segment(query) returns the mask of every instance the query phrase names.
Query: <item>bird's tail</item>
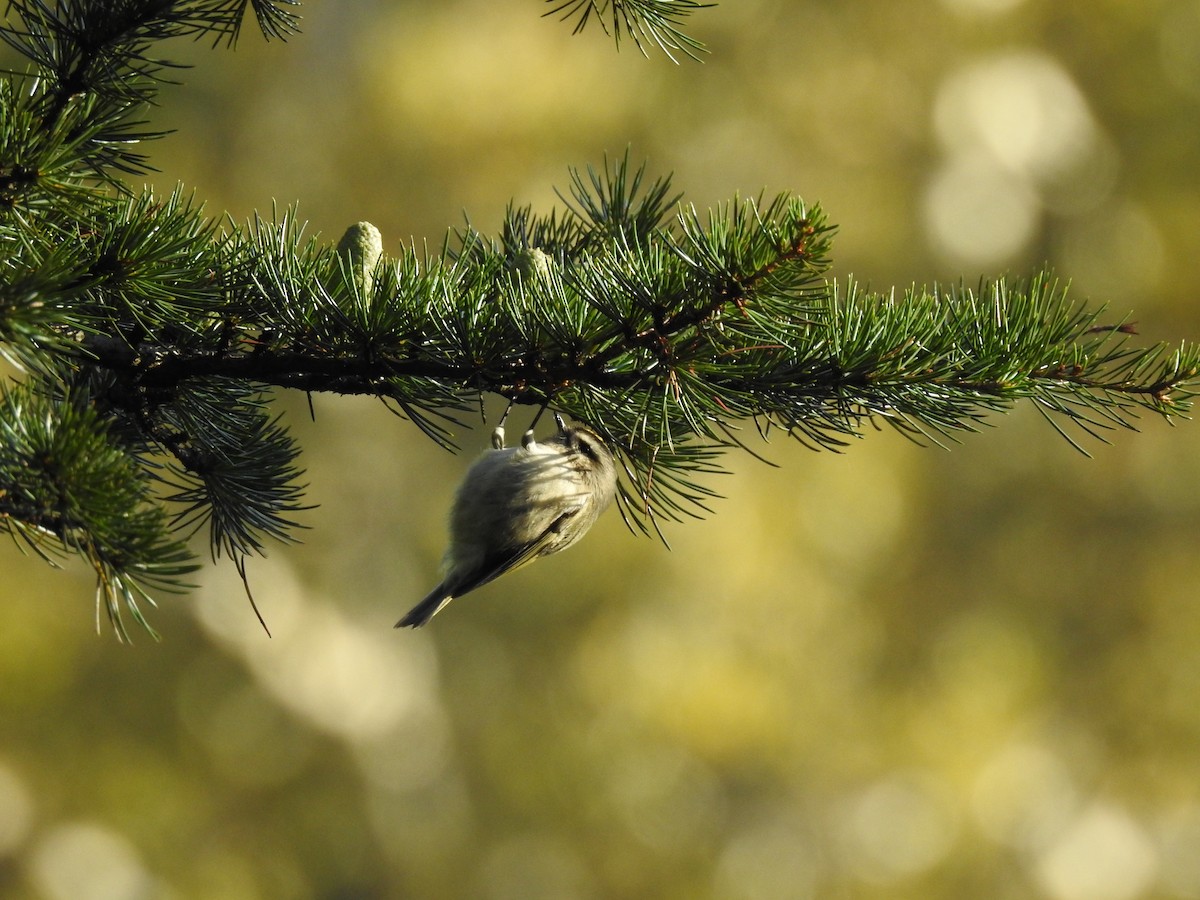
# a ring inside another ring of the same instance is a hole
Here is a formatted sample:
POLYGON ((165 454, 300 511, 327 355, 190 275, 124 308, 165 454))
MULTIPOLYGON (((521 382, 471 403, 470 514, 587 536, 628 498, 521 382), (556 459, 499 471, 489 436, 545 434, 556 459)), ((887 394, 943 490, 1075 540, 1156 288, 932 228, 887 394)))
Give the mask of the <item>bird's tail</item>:
POLYGON ((423 626, 438 612, 454 598, 448 593, 444 584, 440 584, 434 590, 415 606, 402 618, 396 623, 395 628, 408 627, 416 628, 423 626))

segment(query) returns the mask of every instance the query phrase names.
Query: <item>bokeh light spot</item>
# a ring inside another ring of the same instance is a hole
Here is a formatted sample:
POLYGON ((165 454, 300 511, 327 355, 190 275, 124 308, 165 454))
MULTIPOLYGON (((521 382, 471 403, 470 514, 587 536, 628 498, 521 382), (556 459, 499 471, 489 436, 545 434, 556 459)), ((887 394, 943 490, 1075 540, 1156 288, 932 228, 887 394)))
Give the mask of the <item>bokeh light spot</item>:
POLYGON ((847 868, 864 881, 884 884, 923 872, 937 863, 948 853, 957 835, 957 821, 948 801, 948 791, 930 774, 912 772, 897 772, 869 785, 846 804, 841 819, 841 835, 847 868))
POLYGON ((1200 805, 1189 805, 1164 818, 1156 830, 1159 841, 1161 860, 1160 882, 1169 891, 1179 898, 1200 898, 1200 805))
POLYGON ((983 766, 973 786, 971 807, 978 825, 992 840, 1020 849, 1032 850, 1047 843, 1052 837, 1062 831, 1079 806, 1079 792, 1065 763, 1056 755, 1038 744, 1024 741, 1015 741, 1001 747, 983 766))
POLYGON ((1096 126, 1081 92, 1058 62, 1041 53, 1022 52, 982 61, 959 70, 947 77, 939 90, 934 107, 934 124, 941 143, 953 152, 982 148, 1004 168, 1042 179, 1071 166, 1085 157, 1087 150, 1096 137, 1096 126))
POLYGON ((123 836, 103 826, 88 822, 75 822, 60 825, 47 833, 35 847, 30 862, 31 878, 46 900, 139 900, 161 895, 162 885, 155 885, 143 866, 133 845, 123 836))
POLYGON ((32 825, 34 808, 33 799, 28 788, 16 772, 0 761, 0 858, 14 853, 24 841, 32 825))
POLYGON ((811 844, 803 819, 798 816, 782 815, 738 832, 720 853, 715 880, 716 896, 730 900, 802 900, 816 896, 822 868, 819 856, 811 844))
POLYGON ((973 153, 954 156, 936 173, 926 190, 924 201, 924 215, 929 236, 936 249, 959 266, 988 267, 999 265, 1016 255, 1035 235, 1040 211, 1037 197, 1026 178, 1005 169, 983 154, 973 153))
POLYGON ((1157 868, 1157 859, 1154 847, 1146 831, 1123 810, 1110 805, 1097 803, 1085 809, 1039 859, 1036 874, 1039 882, 1048 895, 1056 900, 1129 900, 1142 895, 1154 880, 1157 868))
POLYGON ((202 624, 244 661, 268 694, 321 729, 351 740, 371 739, 388 732, 409 716, 422 714, 436 695, 436 660, 429 644, 418 638, 407 642, 400 653, 393 630, 351 619, 334 606, 308 596, 284 561, 271 557, 253 575, 273 636, 271 640, 252 626, 245 609, 246 598, 237 575, 230 566, 208 570, 194 607, 202 624))
POLYGON ((942 0, 943 6, 955 12, 967 15, 998 15, 1010 12, 1020 6, 1025 0, 942 0))

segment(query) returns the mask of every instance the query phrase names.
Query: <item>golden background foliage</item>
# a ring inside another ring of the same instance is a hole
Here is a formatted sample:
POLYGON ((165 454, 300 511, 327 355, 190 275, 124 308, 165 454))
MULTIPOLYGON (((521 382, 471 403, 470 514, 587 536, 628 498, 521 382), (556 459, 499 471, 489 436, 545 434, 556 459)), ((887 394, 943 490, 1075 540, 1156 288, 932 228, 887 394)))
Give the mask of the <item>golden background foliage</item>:
MULTIPOLYGON (((1028 409, 989 420, 997 427, 945 453, 877 434, 835 456, 776 441, 764 450, 778 470, 744 457, 715 485, 725 496, 710 519, 668 529, 673 550, 629 534, 611 513, 579 547, 456 601, 424 631, 396 633, 390 625, 435 582, 451 490, 466 466, 369 401, 316 397, 312 423, 303 397, 283 396, 317 504, 302 540, 248 566, 272 639, 261 632, 230 566, 207 567, 195 596, 165 598, 152 620, 165 639, 128 648, 92 632, 88 573, 58 573, 6 547, 0 655, 0 892, 12 897, 631 898, 1047 898, 1065 900, 1200 898, 1200 430, 1150 420, 1084 459, 1028 409)), ((595 28, 575 37, 533 3, 309 0, 301 36, 264 46, 249 30, 233 54, 181 43, 164 54, 193 63, 151 118, 179 132, 150 149, 160 190, 182 181, 217 215, 245 216, 291 200, 328 241, 362 218, 379 225, 389 252, 412 240, 436 247, 465 210, 484 232, 496 229, 508 200, 549 208, 568 168, 629 152, 703 208, 742 193, 789 190, 822 204, 839 227, 833 270, 879 287, 1030 271, 1048 261, 1082 297, 1134 316, 1148 341, 1200 337, 1200 6, 1191 0, 730 1, 692 16, 688 29, 712 50, 703 65, 615 50, 595 28)), ((470 454, 487 445, 481 428, 460 437, 470 454)))

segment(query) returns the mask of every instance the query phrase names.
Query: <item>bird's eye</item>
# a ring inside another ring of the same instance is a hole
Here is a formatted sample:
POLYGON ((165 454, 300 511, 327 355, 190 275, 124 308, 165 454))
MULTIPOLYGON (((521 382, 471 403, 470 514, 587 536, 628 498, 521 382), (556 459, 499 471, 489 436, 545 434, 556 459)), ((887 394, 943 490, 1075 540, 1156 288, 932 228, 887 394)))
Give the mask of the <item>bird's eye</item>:
POLYGON ((578 442, 579 451, 593 461, 599 461, 595 450, 588 441, 581 439, 578 442))

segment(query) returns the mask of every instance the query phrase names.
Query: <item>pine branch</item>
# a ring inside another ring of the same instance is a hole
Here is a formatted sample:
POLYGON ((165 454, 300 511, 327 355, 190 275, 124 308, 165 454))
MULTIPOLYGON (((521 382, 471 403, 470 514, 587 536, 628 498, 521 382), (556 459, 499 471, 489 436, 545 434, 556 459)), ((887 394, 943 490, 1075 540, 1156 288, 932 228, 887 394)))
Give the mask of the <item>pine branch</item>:
MULTIPOLYGON (((625 157, 571 174, 563 208, 543 214, 512 204, 496 238, 466 226, 434 252, 411 245, 389 259, 373 226, 358 222, 336 247, 308 235, 289 209, 241 225, 214 219, 180 189, 166 196, 128 190, 118 177, 148 164, 126 141, 147 138, 133 116, 172 65, 149 55, 161 37, 208 33, 231 42, 247 2, 25 1, 11 7, 21 26, 0 33, 35 66, 37 78, 0 80, 0 353, 23 372, 22 382, 0 390, 0 526, 42 555, 79 554, 97 572, 98 600, 123 638, 125 611, 140 623, 151 591, 182 588, 192 564, 182 541, 198 528, 207 530, 213 557, 229 556, 245 581, 245 558, 293 535, 305 503, 297 446, 269 405, 273 388, 374 396, 448 448, 487 392, 519 404, 553 408, 589 424, 616 447, 623 469, 618 505, 631 529, 662 535, 661 523, 709 512, 724 453, 780 431, 814 448, 838 449, 882 422, 915 440, 938 442, 974 428, 990 413, 1029 400, 1079 449, 1069 426, 1102 440, 1114 428, 1133 428, 1141 413, 1186 416, 1197 389, 1200 349, 1134 346, 1131 324, 1106 324, 1046 272, 1025 281, 911 289, 899 297, 828 278, 832 228, 821 209, 790 195, 733 200, 705 214, 681 202, 667 177, 651 180, 625 157)), ((610 2, 559 5, 581 19, 609 12, 628 34, 631 22, 676 21, 696 3, 610 2)), ((284 34, 295 25, 289 2, 252 4, 266 34, 284 34)))
MULTIPOLYGON (((252 490, 237 491, 236 453, 212 440, 204 447, 175 441, 173 415, 194 426, 199 394, 219 390, 211 386, 181 385, 174 394, 183 404, 154 403, 155 417, 120 395, 124 386, 105 371, 82 362, 89 339, 130 346, 147 338, 185 348, 203 345, 214 325, 208 317, 223 299, 209 295, 224 249, 214 230, 178 192, 165 200, 130 193, 120 176, 150 168, 138 145, 162 134, 143 129, 137 110, 153 100, 172 63, 150 56, 151 47, 167 37, 214 35, 214 43, 234 43, 248 0, 61 0, 11 0, 0 37, 33 67, 0 83, 0 355, 29 374, 25 383, 3 392, 0 404, 0 524, 43 556, 56 550, 85 557, 97 575, 97 610, 103 605, 119 637, 127 638, 122 608, 145 626, 140 602, 150 600, 149 590, 182 590, 181 577, 193 568, 184 545, 173 537, 189 518, 210 520, 214 544, 233 554, 259 549, 257 533, 276 535, 292 526, 286 515, 296 507, 292 446, 277 424, 261 415, 261 398, 241 384, 227 387, 221 412, 227 427, 238 409, 250 408, 236 452, 257 451, 252 490), (191 464, 192 481, 166 502, 183 503, 185 512, 173 518, 150 487, 162 481, 154 453, 164 445, 191 464), (187 505, 203 494, 203 512, 187 505)), ((295 29, 294 0, 252 0, 264 35, 282 37, 295 29)))
POLYGON ((141 131, 145 123, 134 118, 138 109, 153 101, 167 71, 180 66, 150 55, 151 47, 167 38, 212 35, 215 43, 235 43, 248 5, 252 6, 264 36, 283 38, 295 31, 298 16, 286 7, 296 6, 296 0, 59 0, 8 0, 8 20, 0 28, 0 39, 33 64, 38 77, 31 79, 22 115, 26 117, 24 132, 31 144, 4 158, 7 165, 0 172, 0 198, 32 180, 54 179, 56 168, 42 151, 67 151, 75 164, 84 167, 89 175, 116 189, 123 190, 120 174, 143 174, 151 169, 144 155, 131 148, 140 143, 164 136, 162 132, 141 131))
MULTIPOLYGON (((721 449, 745 443, 738 433, 748 421, 764 434, 779 429, 812 446, 838 448, 876 418, 915 438, 940 439, 975 427, 984 415, 1026 399, 1098 436, 1113 426, 1131 427, 1141 409, 1171 417, 1188 411, 1199 364, 1196 348, 1129 347, 1128 326, 1096 327, 1099 313, 1070 302, 1065 289, 1045 273, 1023 283, 986 282, 978 289, 912 289, 900 300, 825 280, 830 230, 821 211, 786 196, 733 202, 703 218, 693 208, 654 228, 613 228, 612 217, 586 214, 589 204, 538 221, 521 209, 493 245, 471 230, 460 235, 461 246, 433 258, 410 251, 398 260, 377 262, 368 294, 360 291, 332 249, 304 239, 289 216, 231 237, 230 282, 246 292, 231 302, 238 314, 191 346, 85 337, 79 347, 115 377, 126 410, 152 422, 185 385, 210 379, 389 398, 444 443, 450 436, 437 417, 472 408, 485 391, 519 403, 552 406, 587 421, 623 448, 629 477, 623 497, 629 518, 644 530, 658 520, 702 512, 711 494, 694 475, 719 470, 714 459, 721 449), (520 234, 560 235, 562 242, 521 249, 520 234)), ((627 226, 643 211, 636 202, 614 204, 605 192, 616 182, 635 184, 620 161, 592 199, 595 208, 625 209, 627 226)))
POLYGON ((575 17, 574 33, 579 33, 594 19, 605 32, 613 36, 618 48, 623 36, 627 36, 644 55, 649 44, 659 47, 668 57, 677 62, 673 52, 681 52, 698 61, 698 53, 705 52, 704 44, 682 32, 682 21, 695 10, 711 7, 714 3, 701 3, 694 0, 545 0, 556 5, 544 16, 559 15, 565 21, 575 17))
POLYGON ((184 544, 173 537, 165 512, 154 500, 146 471, 113 437, 104 419, 81 398, 69 397, 56 401, 36 393, 31 386, 18 386, 0 393, 0 522, 27 547, 50 560, 65 551, 83 556, 96 573, 98 608, 102 605, 119 637, 127 639, 122 608, 148 630, 140 602, 154 603, 149 591, 177 590, 184 586, 179 578, 196 569, 184 544))

